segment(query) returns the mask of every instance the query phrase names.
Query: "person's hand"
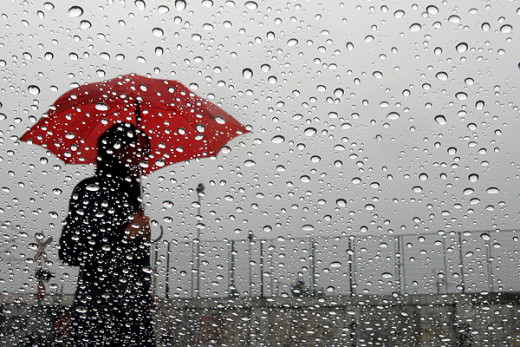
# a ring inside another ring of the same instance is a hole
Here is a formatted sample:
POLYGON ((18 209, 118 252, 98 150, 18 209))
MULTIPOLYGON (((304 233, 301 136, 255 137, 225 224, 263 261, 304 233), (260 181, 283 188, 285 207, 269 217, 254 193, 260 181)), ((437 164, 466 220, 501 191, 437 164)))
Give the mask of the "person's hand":
POLYGON ((143 239, 148 239, 150 235, 150 221, 149 217, 145 215, 143 210, 141 209, 134 215, 132 220, 129 225, 125 228, 125 232, 124 239, 128 240, 143 239))

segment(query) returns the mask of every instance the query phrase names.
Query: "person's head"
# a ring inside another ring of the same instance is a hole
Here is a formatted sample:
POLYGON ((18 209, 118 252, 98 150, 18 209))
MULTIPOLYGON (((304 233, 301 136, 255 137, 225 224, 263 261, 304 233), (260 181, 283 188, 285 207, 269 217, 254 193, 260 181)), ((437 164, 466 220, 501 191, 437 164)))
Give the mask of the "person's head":
POLYGON ((98 155, 97 160, 98 170, 106 171, 119 176, 123 175, 136 177, 139 176, 141 163, 147 160, 150 153, 150 145, 148 137, 140 130, 130 123, 120 123, 112 126, 101 135, 98 141, 98 155))

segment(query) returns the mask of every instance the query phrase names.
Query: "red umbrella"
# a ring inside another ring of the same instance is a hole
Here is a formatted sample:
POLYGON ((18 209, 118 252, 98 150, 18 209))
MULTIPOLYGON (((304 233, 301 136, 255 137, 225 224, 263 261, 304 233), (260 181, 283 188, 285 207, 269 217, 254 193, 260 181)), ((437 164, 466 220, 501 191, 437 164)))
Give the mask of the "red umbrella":
POLYGON ((196 95, 178 81, 154 79, 134 74, 129 74, 109 80, 85 85, 72 89, 60 97, 43 117, 28 131, 20 139, 37 144, 51 151, 66 163, 83 164, 96 162, 98 137, 113 124, 120 122, 129 122, 136 125, 149 136, 151 147, 150 165, 143 169, 143 173, 149 173, 171 164, 199 157, 215 156, 227 142, 237 136, 248 132, 243 125, 218 106, 196 95))

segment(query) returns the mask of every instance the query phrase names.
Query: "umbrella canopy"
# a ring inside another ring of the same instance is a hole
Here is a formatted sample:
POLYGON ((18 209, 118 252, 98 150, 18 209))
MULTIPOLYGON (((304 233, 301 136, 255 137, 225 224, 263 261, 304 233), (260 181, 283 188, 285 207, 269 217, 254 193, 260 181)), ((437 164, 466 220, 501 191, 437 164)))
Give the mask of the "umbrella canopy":
POLYGON ((243 125, 218 106, 196 95, 180 82, 169 80, 154 79, 134 74, 129 74, 109 80, 80 86, 69 91, 61 96, 41 119, 28 131, 22 136, 21 140, 35 143, 49 150, 66 163, 79 164, 96 163, 98 137, 113 124, 124 122, 132 123, 145 132, 150 139, 151 153, 148 166, 143 169, 143 173, 147 174, 170 164, 195 158, 216 155, 227 142, 237 136, 248 132, 243 125))

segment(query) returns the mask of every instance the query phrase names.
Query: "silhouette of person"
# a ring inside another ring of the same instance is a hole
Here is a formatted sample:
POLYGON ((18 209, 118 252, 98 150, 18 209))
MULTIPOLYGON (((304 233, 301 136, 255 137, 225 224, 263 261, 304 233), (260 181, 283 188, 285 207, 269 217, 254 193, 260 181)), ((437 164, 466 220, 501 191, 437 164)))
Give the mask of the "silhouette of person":
POLYGON ((95 175, 82 181, 75 187, 70 201, 69 212, 64 224, 60 241, 59 257, 66 265, 79 266, 78 286, 75 295, 71 320, 70 345, 79 346, 103 345, 126 346, 154 346, 150 307, 151 303, 151 294, 150 289, 151 277, 149 239, 150 231, 149 220, 141 207, 140 164, 148 158, 150 145, 146 135, 130 123, 120 123, 112 126, 101 135, 98 141, 98 153, 95 175))

